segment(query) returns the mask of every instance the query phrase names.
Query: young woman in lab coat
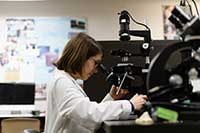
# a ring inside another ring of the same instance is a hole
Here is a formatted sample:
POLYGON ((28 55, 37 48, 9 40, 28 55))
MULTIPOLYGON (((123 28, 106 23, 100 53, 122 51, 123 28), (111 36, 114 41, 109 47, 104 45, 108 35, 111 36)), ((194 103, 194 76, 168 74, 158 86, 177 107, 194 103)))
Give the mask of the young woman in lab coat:
POLYGON ((133 96, 130 100, 119 100, 129 92, 121 88, 118 94, 116 92, 118 91, 118 87, 112 85, 110 92, 106 96, 101 103, 98 103, 90 100, 84 91, 82 87, 78 84, 76 80, 79 79, 86 80, 95 73, 97 72, 96 68, 101 61, 102 60, 103 52, 101 48, 96 41, 85 33, 79 33, 69 41, 65 47, 63 52, 59 60, 54 64, 57 68, 53 81, 49 82, 47 89, 47 112, 45 126, 45 133, 90 133, 100 126, 103 121, 108 120, 126 119, 130 117, 130 114, 134 112, 134 110, 140 110, 145 102, 147 97, 144 95, 137 95, 133 96))

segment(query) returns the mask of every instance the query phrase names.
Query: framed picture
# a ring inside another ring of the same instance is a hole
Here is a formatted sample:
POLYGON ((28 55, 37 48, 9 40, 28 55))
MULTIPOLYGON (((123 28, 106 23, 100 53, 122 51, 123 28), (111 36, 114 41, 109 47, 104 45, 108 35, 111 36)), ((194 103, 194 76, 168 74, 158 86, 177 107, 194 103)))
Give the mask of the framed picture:
POLYGON ((172 5, 164 5, 162 8, 163 15, 163 19, 164 33, 164 39, 167 40, 178 40, 179 38, 177 34, 176 33, 176 27, 168 20, 169 16, 170 18, 171 12, 174 8, 176 6, 172 5))

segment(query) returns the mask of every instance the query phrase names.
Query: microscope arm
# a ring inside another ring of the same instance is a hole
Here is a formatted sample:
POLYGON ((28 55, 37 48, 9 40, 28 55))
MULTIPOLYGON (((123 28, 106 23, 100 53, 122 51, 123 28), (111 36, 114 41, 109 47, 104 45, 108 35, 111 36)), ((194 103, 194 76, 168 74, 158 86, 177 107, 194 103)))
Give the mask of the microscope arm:
POLYGON ((150 43, 151 41, 151 35, 150 30, 129 30, 129 34, 133 36, 142 37, 144 38, 144 42, 146 43, 150 43))

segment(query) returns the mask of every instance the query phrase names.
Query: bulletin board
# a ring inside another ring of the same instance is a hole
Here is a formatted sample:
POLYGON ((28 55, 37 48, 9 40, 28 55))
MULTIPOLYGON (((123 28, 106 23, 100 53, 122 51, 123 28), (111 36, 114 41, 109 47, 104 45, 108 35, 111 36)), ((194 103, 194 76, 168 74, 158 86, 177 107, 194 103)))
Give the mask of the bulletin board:
POLYGON ((79 32, 87 32, 87 21, 86 19, 62 17, 8 17, 0 20, 0 27, 2 27, 0 34, 0 82, 32 82, 36 83, 38 87, 43 88, 52 76, 54 68, 55 67, 51 64, 59 58, 64 47, 67 42, 71 37, 79 32))

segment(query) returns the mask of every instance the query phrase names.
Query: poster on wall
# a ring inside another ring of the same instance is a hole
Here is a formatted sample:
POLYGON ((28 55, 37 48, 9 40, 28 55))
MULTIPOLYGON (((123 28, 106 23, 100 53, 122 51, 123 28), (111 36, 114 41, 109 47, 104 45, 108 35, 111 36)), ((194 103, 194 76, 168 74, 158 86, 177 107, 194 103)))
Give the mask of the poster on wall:
POLYGON ((50 17, 46 18, 38 17, 9 17, 1 20, 0 24, 4 25, 5 29, 0 34, 0 46, 1 44, 0 53, 0 82, 33 82, 37 84, 37 88, 44 88, 46 84, 51 78, 53 73, 54 67, 52 63, 56 61, 59 57, 65 45, 70 38, 79 32, 87 32, 86 27, 86 23, 87 23, 85 19, 70 18, 64 17, 50 17))
MULTIPOLYGON (((177 5, 176 6, 174 5, 164 5, 162 8, 163 13, 163 17, 164 33, 164 39, 171 40, 179 40, 180 38, 177 34, 176 30, 177 32, 177 30, 175 26, 173 26, 175 25, 171 23, 168 18, 171 16, 172 9, 173 11, 175 7, 178 9, 181 14, 187 17, 187 19, 190 19, 188 20, 192 19, 193 15, 192 9, 190 5, 185 5, 183 6, 179 5, 181 6, 177 5)), ((181 22, 181 25, 185 24, 181 22)), ((176 16, 177 18, 177 13, 176 16)), ((177 19, 179 19, 178 17, 177 19)))
POLYGON ((179 38, 177 34, 176 35, 176 30, 175 26, 168 20, 169 16, 170 18, 171 12, 174 8, 176 6, 172 5, 165 5, 162 7, 163 17, 164 33, 164 39, 167 40, 178 40, 179 38))

